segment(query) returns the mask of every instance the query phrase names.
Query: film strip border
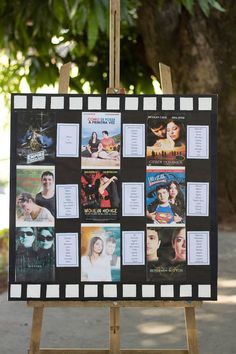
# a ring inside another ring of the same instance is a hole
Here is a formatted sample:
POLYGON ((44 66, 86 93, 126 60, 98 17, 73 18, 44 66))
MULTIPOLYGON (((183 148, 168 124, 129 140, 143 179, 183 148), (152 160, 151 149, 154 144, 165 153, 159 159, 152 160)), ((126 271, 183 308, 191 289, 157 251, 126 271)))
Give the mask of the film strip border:
POLYGON ((203 96, 189 96, 177 97, 173 95, 145 95, 141 96, 129 95, 118 96, 106 95, 44 95, 39 94, 35 95, 29 94, 13 94, 13 109, 33 109, 70 110, 86 111, 117 110, 136 111, 134 110, 153 111, 217 111, 216 100, 213 99, 214 96, 209 95, 209 97, 203 96))
POLYGON ((130 300, 134 299, 143 300, 190 300, 207 300, 212 299, 214 290, 211 284, 186 284, 178 285, 170 284, 166 285, 154 284, 11 284, 9 290, 9 300, 27 300, 31 299, 36 300, 91 300, 95 301, 106 300, 130 300))

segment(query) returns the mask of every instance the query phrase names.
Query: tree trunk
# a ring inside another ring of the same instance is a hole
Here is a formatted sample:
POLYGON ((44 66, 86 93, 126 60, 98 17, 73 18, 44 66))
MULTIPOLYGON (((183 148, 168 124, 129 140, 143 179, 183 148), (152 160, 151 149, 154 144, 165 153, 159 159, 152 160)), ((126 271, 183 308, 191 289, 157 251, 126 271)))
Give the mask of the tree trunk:
POLYGON ((144 0, 138 14, 138 27, 143 40, 147 62, 155 75, 159 78, 158 62, 163 62, 171 67, 174 87, 174 92, 181 94, 202 94, 215 93, 219 94, 219 114, 218 155, 219 174, 218 187, 218 202, 219 221, 229 222, 236 221, 236 188, 234 188, 234 181, 236 174, 236 139, 234 135, 236 131, 236 0, 225 0, 221 2, 226 10, 225 14, 212 9, 209 18, 205 17, 199 8, 195 7, 193 16, 189 15, 185 9, 179 12, 175 1, 165 1, 161 7, 156 0, 144 0))

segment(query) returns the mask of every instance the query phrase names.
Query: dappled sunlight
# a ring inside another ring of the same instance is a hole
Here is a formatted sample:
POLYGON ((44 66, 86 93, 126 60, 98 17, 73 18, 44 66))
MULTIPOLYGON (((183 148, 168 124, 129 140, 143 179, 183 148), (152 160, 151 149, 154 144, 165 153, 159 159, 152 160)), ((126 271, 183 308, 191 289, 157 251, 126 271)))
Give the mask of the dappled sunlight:
POLYGON ((229 279, 219 278, 218 281, 218 287, 221 288, 235 288, 236 290, 236 279, 229 279))
MULTIPOLYGON (((172 309, 168 308, 162 309, 164 308, 155 308, 149 307, 151 308, 142 309, 141 311, 142 315, 144 315, 150 317, 161 317, 162 314, 166 314, 164 315, 167 316, 174 314, 173 313, 172 309)), ((178 315, 183 312, 183 309, 179 308, 176 308, 175 310, 175 314, 178 315)))
POLYGON ((141 333, 148 334, 152 334, 150 335, 157 334, 163 334, 171 332, 175 329, 175 326, 171 325, 168 325, 155 322, 151 322, 147 323, 144 323, 137 326, 137 328, 141 333))
MULTIPOLYGON (((229 305, 236 304, 236 295, 218 295, 218 299, 217 304, 227 304, 229 305)), ((210 301, 208 302, 210 303, 214 303, 216 302, 210 301)))
POLYGON ((143 348, 157 347, 157 341, 153 339, 144 339, 146 340, 142 340, 141 343, 143 348))

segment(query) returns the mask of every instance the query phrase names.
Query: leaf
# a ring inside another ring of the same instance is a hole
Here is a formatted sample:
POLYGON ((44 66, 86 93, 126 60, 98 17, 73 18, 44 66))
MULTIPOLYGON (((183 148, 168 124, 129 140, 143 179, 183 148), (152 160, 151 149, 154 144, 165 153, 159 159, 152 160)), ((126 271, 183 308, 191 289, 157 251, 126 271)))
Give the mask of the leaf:
POLYGON ((96 14, 98 22, 98 25, 102 32, 105 32, 106 30, 107 25, 106 14, 107 16, 105 9, 100 1, 95 1, 94 6, 94 10, 96 14))
POLYGON ((78 9, 78 10, 75 17, 74 15, 73 21, 75 22, 75 26, 79 34, 80 33, 84 30, 84 29, 88 16, 88 9, 85 5, 81 4, 78 9))
POLYGON ((96 18, 94 10, 91 7, 89 12, 88 19, 88 46, 90 50, 93 48, 97 40, 98 36, 98 27, 97 18, 96 18))
POLYGON ((210 10, 208 0, 198 0, 199 5, 202 11, 206 17, 209 17, 210 10))
POLYGON ((182 4, 187 10, 190 14, 193 14, 193 8, 194 0, 181 0, 182 4))
POLYGON ((222 7, 220 3, 216 0, 208 0, 211 6, 217 10, 221 12, 225 12, 226 11, 224 7, 222 7))
POLYGON ((65 17, 66 11, 64 4, 63 6, 64 2, 62 1, 54 0, 53 3, 53 8, 54 14, 57 19, 60 22, 58 23, 63 23, 65 17))
POLYGON ((69 16, 70 20, 72 20, 76 14, 78 7, 78 6, 81 1, 79 0, 75 0, 73 4, 71 10, 70 8, 69 16))

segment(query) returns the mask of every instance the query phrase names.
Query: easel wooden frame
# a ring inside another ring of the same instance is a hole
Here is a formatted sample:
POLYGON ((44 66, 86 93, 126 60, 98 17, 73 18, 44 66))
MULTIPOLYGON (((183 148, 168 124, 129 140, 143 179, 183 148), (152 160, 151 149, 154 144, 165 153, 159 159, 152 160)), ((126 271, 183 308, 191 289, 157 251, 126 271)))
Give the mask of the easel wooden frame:
MULTIPOLYGON (((33 308, 33 314, 30 347, 27 354, 77 354, 81 353, 86 354, 103 354, 107 353, 112 354, 199 354, 195 314, 195 308, 201 306, 201 301, 195 301, 191 302, 183 301, 151 301, 147 302, 137 301, 119 301, 115 302, 109 301, 105 301, 101 302, 95 301, 84 302, 80 301, 28 301, 27 305, 33 308), (60 348, 40 348, 40 344, 43 316, 44 309, 48 307, 109 307, 110 310, 109 319, 110 334, 109 339, 110 347, 98 349, 60 348), (187 349, 120 349, 120 308, 125 307, 159 307, 184 308, 186 329, 187 349)), ((120 89, 120 0, 110 0, 110 44, 109 63, 110 67, 109 72, 109 87, 106 93, 124 93, 124 89, 120 89)), ((166 94, 173 94, 170 68, 160 62, 159 66, 162 91, 166 94)), ((62 66, 60 73, 59 84, 59 93, 67 93, 69 85, 69 75, 71 64, 69 63, 62 66)))

